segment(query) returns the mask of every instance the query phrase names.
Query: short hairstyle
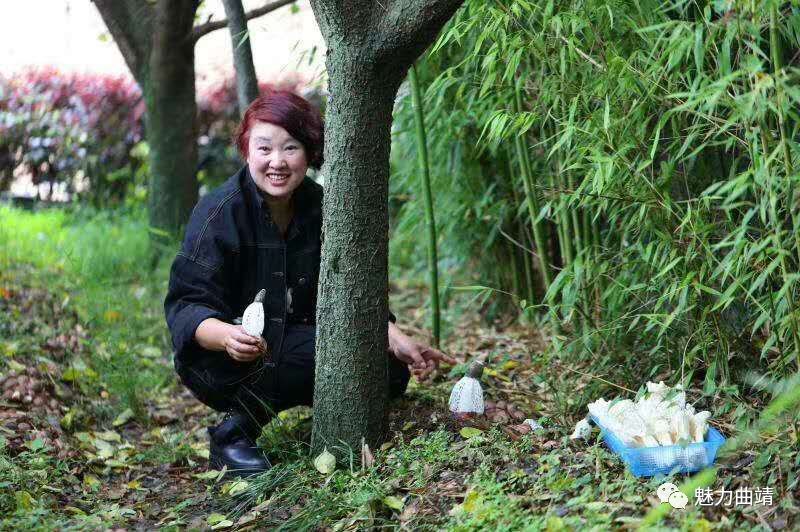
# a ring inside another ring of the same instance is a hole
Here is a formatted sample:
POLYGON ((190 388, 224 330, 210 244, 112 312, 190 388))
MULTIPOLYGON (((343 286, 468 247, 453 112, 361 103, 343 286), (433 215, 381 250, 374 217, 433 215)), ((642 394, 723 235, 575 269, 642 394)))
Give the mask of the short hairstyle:
POLYGON ((259 121, 271 123, 283 128, 303 145, 309 166, 316 169, 321 167, 323 160, 323 146, 324 130, 323 121, 319 110, 302 97, 292 92, 284 90, 267 90, 251 103, 240 123, 235 136, 235 142, 239 151, 243 158, 247 160, 250 132, 254 124, 259 121))

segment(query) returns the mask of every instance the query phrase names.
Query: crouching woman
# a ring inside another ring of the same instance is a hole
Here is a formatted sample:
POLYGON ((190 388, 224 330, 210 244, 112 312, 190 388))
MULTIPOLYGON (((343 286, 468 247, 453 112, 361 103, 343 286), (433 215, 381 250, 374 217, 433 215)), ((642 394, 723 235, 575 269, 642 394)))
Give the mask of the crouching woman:
MULTIPOLYGON (((199 201, 190 218, 182 246, 172 266, 164 308, 175 351, 175 368, 181 380, 203 404, 226 414, 220 424, 209 428, 211 466, 249 474, 267 470, 271 465, 254 443, 263 426, 276 412, 300 405, 313 405, 317 286, 320 264, 323 188, 305 175, 309 167, 319 168, 323 158, 323 123, 318 111, 302 98, 287 91, 272 91, 256 99, 245 113, 237 134, 236 144, 247 165, 199 201), (249 336, 236 321, 261 289, 267 289, 263 305, 265 324, 262 336, 249 336)), ((448 356, 408 338, 394 323, 390 315, 387 385, 393 398, 404 393, 411 371, 422 377, 448 356)))

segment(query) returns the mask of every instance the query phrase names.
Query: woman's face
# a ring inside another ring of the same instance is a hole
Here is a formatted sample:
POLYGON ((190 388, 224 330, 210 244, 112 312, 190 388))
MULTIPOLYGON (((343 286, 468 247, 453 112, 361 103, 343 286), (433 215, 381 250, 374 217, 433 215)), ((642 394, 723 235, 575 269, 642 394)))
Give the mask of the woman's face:
POLYGON ((258 188, 265 193, 276 198, 289 199, 294 191, 302 182, 306 174, 308 166, 305 150, 302 144, 294 138, 282 127, 271 123, 258 121, 251 128, 249 138, 247 163, 251 174, 258 188))

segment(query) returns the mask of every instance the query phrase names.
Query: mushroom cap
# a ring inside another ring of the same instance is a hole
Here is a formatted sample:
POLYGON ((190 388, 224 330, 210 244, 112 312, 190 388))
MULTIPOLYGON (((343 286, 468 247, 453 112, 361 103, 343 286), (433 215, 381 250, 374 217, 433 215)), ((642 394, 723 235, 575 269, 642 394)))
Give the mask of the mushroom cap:
POLYGON ((479 380, 483 372, 485 366, 483 362, 478 360, 472 362, 470 366, 467 374, 468 376, 479 380))

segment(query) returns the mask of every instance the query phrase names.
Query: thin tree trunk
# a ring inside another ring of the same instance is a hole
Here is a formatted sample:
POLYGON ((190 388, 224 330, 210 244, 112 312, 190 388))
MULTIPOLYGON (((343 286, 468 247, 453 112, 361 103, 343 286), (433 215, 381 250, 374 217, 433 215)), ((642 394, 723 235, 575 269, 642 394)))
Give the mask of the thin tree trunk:
POLYGON ((237 87, 237 94, 240 116, 243 116, 247 108, 259 96, 259 87, 254 65, 244 8, 241 0, 223 0, 224 6, 231 38, 233 58, 237 87))
POLYGON ((197 143, 194 56, 194 43, 190 38, 194 20, 193 0, 160 1, 156 6, 154 25, 153 45, 149 60, 148 77, 142 86, 146 101, 146 123, 147 138, 150 148, 150 165, 149 214, 151 228, 175 236, 188 219, 197 200, 198 186, 196 178, 197 160, 197 143))

